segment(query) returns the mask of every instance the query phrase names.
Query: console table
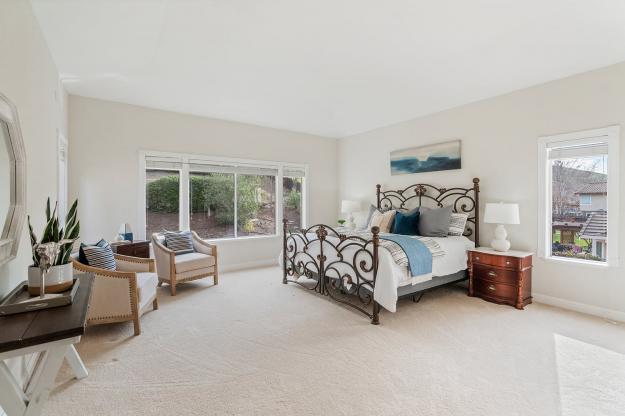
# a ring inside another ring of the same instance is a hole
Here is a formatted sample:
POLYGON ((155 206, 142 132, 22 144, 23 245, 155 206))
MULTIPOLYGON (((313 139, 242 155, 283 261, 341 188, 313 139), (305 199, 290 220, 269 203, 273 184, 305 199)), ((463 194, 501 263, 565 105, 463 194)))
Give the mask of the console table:
POLYGON ((0 405, 9 416, 22 415, 39 415, 48 398, 58 372, 65 358, 78 379, 86 377, 88 373, 74 346, 84 333, 93 279, 92 274, 83 274, 76 276, 81 280, 72 305, 0 317, 0 405), (12 374, 4 360, 33 353, 43 353, 42 357, 35 369, 25 390, 12 374))

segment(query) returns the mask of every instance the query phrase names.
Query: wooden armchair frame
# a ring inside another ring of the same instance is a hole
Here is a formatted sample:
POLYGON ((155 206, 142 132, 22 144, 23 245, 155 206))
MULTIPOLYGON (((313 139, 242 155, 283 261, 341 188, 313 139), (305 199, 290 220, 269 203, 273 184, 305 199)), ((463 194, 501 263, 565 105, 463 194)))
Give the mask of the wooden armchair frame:
MULTIPOLYGON (((74 269, 80 272, 86 272, 93 273, 94 277, 94 290, 92 296, 97 296, 98 285, 106 282, 113 283, 119 283, 110 279, 120 279, 127 282, 128 298, 130 307, 129 313, 122 312, 116 313, 111 311, 107 313, 100 314, 90 308, 87 318, 87 325, 94 325, 133 321, 135 335, 141 335, 140 317, 144 311, 140 310, 139 303, 137 285, 137 272, 155 272, 155 259, 140 258, 115 254, 114 256, 119 270, 110 270, 102 269, 83 264, 76 258, 72 258, 73 265, 74 269), (124 268, 131 269, 124 272, 124 268)), ((158 309, 158 301, 155 293, 152 302, 153 311, 158 309)), ((125 288, 126 284, 118 286, 125 288)))

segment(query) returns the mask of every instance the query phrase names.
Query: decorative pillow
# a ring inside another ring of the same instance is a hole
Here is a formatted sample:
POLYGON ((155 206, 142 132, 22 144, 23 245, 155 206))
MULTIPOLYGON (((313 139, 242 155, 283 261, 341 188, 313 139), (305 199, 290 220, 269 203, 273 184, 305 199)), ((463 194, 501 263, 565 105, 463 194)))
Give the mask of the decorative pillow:
POLYGON ((431 237, 445 237, 448 235, 451 219, 452 206, 445 207, 434 209, 430 209, 423 207, 419 208, 420 213, 419 222, 419 235, 431 237))
POLYGON ((465 227, 468 219, 468 215, 463 213, 451 213, 450 226, 449 225, 448 235, 453 236, 462 236, 465 230, 465 227))
POLYGON ((404 213, 397 211, 394 221, 393 233, 397 234, 408 235, 417 235, 418 231, 419 215, 420 217, 419 209, 404 213))
POLYGON ((113 252, 108 242, 104 247, 94 246, 84 246, 82 249, 87 260, 89 265, 96 268, 111 270, 116 270, 116 263, 113 252))
POLYGON ((373 214, 368 227, 369 230, 375 226, 379 227, 381 233, 389 233, 393 224, 394 219, 396 212, 395 210, 391 210, 383 213, 377 211, 373 214))
POLYGON ((194 252, 194 250, 191 232, 189 231, 183 231, 177 232, 165 231, 164 235, 165 239, 165 244, 170 250, 174 251, 176 255, 180 254, 184 254, 194 252))
POLYGON ((367 217, 365 222, 365 226, 369 224, 374 213, 379 211, 378 210, 377 207, 372 204, 370 204, 367 217))
POLYGON ((83 248, 89 246, 105 247, 108 243, 105 239, 100 239, 97 243, 89 244, 80 243, 79 254, 79 262, 86 265, 89 265, 87 257, 85 255, 83 248))

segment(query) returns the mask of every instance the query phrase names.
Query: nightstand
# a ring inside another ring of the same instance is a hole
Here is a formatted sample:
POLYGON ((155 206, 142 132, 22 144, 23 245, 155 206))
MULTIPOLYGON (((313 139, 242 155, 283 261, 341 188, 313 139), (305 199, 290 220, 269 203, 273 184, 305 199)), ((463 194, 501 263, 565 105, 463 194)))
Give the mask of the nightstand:
POLYGON ((532 302, 531 289, 532 253, 519 251, 498 252, 490 248, 480 247, 469 251, 469 260, 468 264, 469 276, 469 296, 476 296, 491 302, 511 305, 518 309, 522 309, 528 304, 532 302))
POLYGON ((146 258, 150 258, 150 242, 145 240, 135 240, 132 242, 128 241, 120 242, 114 242, 110 244, 113 252, 117 254, 135 257, 146 258))

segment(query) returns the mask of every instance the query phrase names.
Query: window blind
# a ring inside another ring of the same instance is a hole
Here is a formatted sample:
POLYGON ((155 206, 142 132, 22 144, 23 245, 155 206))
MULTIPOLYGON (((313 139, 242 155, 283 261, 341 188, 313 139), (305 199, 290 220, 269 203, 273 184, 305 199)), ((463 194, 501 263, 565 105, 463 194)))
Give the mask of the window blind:
POLYGON ((557 159, 576 158, 585 157, 602 156, 608 154, 608 144, 605 142, 599 142, 595 143, 589 143, 577 145, 568 145, 564 146, 554 143, 548 146, 548 158, 551 160, 557 159))
POLYGON ((283 168, 283 176, 288 177, 297 178, 301 178, 305 177, 305 169, 300 167, 287 166, 283 168))
POLYGON ((253 175, 274 176, 278 175, 278 168, 273 166, 265 166, 242 164, 231 164, 200 160, 189 160, 189 172, 223 173, 253 175))
POLYGON ((182 168, 182 160, 176 157, 158 156, 146 156, 146 169, 163 169, 170 170, 168 169, 179 170, 182 168))

